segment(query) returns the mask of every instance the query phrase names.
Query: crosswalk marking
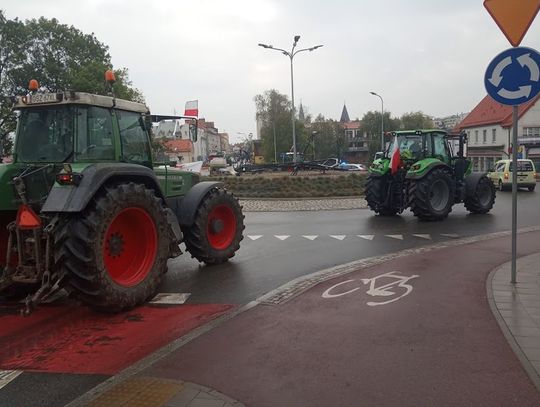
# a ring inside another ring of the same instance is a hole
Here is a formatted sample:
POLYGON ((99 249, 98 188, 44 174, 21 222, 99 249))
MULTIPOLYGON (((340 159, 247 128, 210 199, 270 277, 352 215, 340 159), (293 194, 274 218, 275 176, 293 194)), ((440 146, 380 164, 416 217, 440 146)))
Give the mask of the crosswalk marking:
POLYGON ((262 237, 264 235, 248 235, 248 239, 249 238, 254 241, 262 237))
POLYGON ((385 236, 395 239, 399 240, 403 240, 403 235, 399 234, 400 235, 385 235, 385 236))
POLYGON ((330 237, 331 237, 338 240, 344 240, 346 237, 346 235, 330 235, 330 237))
POLYGON ((22 372, 23 371, 15 370, 0 370, 0 389, 1 389, 19 376, 22 372))
POLYGON ((319 236, 317 235, 303 235, 301 236, 307 239, 312 241, 314 240, 319 236))
POLYGON ((278 239, 283 241, 284 240, 285 240, 291 236, 289 235, 273 235, 278 239))
POLYGON ((359 237, 366 240, 371 240, 369 241, 373 240, 374 236, 375 235, 356 235, 359 237))
POLYGON ((421 238, 430 240, 431 238, 430 234, 413 234, 413 236, 421 238))

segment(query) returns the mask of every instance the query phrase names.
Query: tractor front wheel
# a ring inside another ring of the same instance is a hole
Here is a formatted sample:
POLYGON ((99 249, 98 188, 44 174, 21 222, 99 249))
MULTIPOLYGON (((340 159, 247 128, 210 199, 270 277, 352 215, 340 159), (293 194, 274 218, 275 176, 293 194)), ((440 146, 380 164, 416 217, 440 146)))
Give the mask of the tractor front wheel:
POLYGON ((414 215, 423 220, 432 221, 437 221, 446 218, 451 211, 454 202, 455 188, 452 178, 448 171, 442 168, 435 168, 428 174, 422 178, 410 183, 408 194, 409 198, 409 205, 414 215))
POLYGON ((132 308, 145 302, 154 295, 163 275, 166 270, 169 246, 166 214, 161 201, 151 190, 140 184, 129 183, 109 187, 93 201, 82 215, 74 217, 67 221, 57 235, 55 241, 55 261, 56 267, 65 271, 68 278, 68 288, 85 304, 103 312, 118 312, 132 308))
POLYGON ((237 198, 224 189, 217 188, 212 190, 205 196, 196 212, 194 223, 190 226, 182 227, 185 245, 190 254, 199 261, 208 264, 217 264, 222 263, 234 256, 239 247, 240 242, 243 238, 243 231, 245 227, 243 222, 244 216, 237 198))
POLYGON ((466 209, 473 214, 484 214, 490 211, 494 205, 496 193, 495 188, 491 180, 486 176, 482 176, 479 180, 474 191, 470 195, 465 198, 464 204, 466 209))
POLYGON ((384 205, 387 199, 387 183, 385 177, 375 177, 369 176, 365 185, 365 197, 367 204, 372 211, 382 216, 388 216, 397 215, 398 209, 384 205))

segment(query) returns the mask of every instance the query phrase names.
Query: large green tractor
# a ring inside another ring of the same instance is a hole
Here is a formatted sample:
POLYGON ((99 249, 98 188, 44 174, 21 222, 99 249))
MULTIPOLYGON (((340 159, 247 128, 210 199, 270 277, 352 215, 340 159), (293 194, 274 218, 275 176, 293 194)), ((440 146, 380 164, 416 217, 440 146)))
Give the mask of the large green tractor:
POLYGON ((431 221, 442 220, 450 213, 454 204, 463 202, 468 211, 475 214, 484 214, 490 211, 495 201, 495 188, 485 173, 473 173, 471 162, 464 157, 464 146, 467 140, 465 132, 460 135, 457 156, 452 153, 452 145, 446 132, 439 130, 414 130, 393 132, 393 139, 387 151, 375 160, 370 168, 365 190, 365 195, 369 208, 379 215, 394 215, 402 212, 409 207, 414 215, 423 220, 431 221))
MULTIPOLYGON (((199 182, 199 175, 175 168, 167 162, 154 162, 151 141, 152 122, 168 119, 180 119, 180 116, 152 116, 145 105, 118 99, 114 97, 75 92, 41 93, 34 91, 25 96, 10 98, 18 116, 13 163, 0 164, 0 299, 26 298, 25 313, 62 286, 83 303, 101 311, 118 312, 141 304, 154 296, 167 267, 167 259, 181 255, 179 245, 183 243, 190 254, 200 262, 215 264, 225 262, 235 254, 243 237, 244 219, 239 201, 218 182, 199 182)), ((196 130, 191 137, 196 141, 196 130)))

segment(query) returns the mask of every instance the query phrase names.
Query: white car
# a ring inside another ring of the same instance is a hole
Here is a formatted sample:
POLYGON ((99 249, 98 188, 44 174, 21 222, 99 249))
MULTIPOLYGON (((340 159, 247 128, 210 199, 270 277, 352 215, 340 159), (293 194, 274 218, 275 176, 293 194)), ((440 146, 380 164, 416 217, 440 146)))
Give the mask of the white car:
POLYGON ((343 164, 339 166, 340 169, 344 169, 350 171, 360 171, 364 172, 368 170, 367 169, 365 165, 361 164, 356 164, 352 163, 354 164, 343 164))

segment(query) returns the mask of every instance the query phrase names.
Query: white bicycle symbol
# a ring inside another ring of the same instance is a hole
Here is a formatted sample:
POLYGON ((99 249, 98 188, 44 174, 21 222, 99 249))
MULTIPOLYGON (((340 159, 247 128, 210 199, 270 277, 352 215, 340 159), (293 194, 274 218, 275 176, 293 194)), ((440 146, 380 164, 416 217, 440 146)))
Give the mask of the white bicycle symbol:
MULTIPOLYGON (((418 275, 406 276, 400 275, 396 272, 390 272, 368 279, 360 279, 364 285, 369 284, 369 288, 366 293, 371 296, 378 297, 376 296, 386 297, 396 295, 395 288, 398 287, 405 288, 405 292, 397 297, 391 299, 391 300, 380 302, 367 302, 367 306, 376 306, 388 304, 396 301, 406 296, 412 292, 413 288, 410 284, 406 284, 409 281, 420 276, 418 275), (387 279, 389 278, 395 281, 380 286, 376 286, 379 279, 387 279)), ((323 298, 335 298, 350 294, 360 289, 359 286, 344 292, 333 294, 332 293, 337 287, 348 284, 355 281, 353 278, 336 284, 325 291, 322 295, 323 298)))

